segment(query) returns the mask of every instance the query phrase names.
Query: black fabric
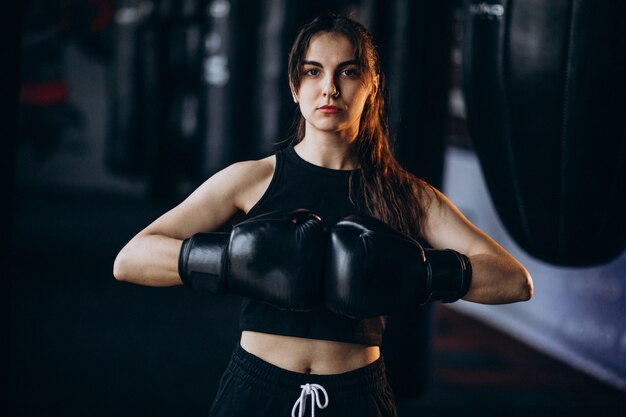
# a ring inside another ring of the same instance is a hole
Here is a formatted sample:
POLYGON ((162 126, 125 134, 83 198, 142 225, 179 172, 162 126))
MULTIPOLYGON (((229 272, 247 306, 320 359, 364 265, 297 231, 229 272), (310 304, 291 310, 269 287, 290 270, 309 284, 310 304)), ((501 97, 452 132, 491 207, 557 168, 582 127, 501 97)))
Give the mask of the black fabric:
POLYGON ((321 167, 304 160, 298 155, 291 145, 276 152, 276 166, 273 178, 267 191, 247 214, 246 218, 254 217, 266 213, 278 210, 287 211, 303 208, 311 210, 317 214, 328 224, 334 224, 347 215, 361 212, 362 198, 360 191, 358 170, 338 170, 321 167), (352 202, 349 197, 350 177, 353 177, 354 187, 354 197, 352 202))
MULTIPOLYGON (((247 218, 278 210, 308 209, 316 213, 328 224, 333 224, 349 214, 363 213, 361 197, 358 171, 328 169, 309 163, 298 156, 292 146, 277 152, 275 172, 267 191, 255 206, 247 213, 247 218), (350 198, 350 189, 352 185, 353 199, 350 198)), ((324 307, 318 307, 310 312, 296 312, 284 310, 250 299, 243 299, 240 320, 240 329, 297 337, 327 340, 375 346, 380 346, 385 325, 385 318, 381 316, 367 319, 352 319, 331 313, 324 307)))
POLYGON ((530 254, 549 263, 567 266, 587 266, 609 262, 621 254, 626 243, 626 144, 626 124, 624 100, 626 93, 626 26, 623 21, 626 14, 626 2, 609 2, 601 6, 594 0, 564 1, 539 0, 505 1, 487 5, 481 0, 472 0, 465 3, 464 29, 463 86, 470 132, 493 203, 504 226, 519 245, 530 254))
MULTIPOLYGON (((315 415, 320 417, 343 416, 384 417, 397 417, 395 399, 386 378, 384 361, 382 357, 371 364, 361 368, 341 374, 322 375, 298 373, 279 368, 249 353, 238 345, 234 351, 229 364, 220 382, 217 394, 208 417, 257 416, 290 416, 295 402, 299 399, 304 384, 319 384, 326 390, 328 397, 328 406, 322 409, 316 408, 315 415)), ((306 399, 306 416, 311 415, 311 397, 306 399)))

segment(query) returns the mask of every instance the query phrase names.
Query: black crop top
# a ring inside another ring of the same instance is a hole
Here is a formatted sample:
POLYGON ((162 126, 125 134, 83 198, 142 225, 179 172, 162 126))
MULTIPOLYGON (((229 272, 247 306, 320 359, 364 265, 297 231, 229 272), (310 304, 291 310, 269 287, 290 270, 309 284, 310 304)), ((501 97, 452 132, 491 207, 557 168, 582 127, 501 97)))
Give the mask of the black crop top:
MULTIPOLYGON (((311 210, 317 214, 328 224, 333 224, 348 215, 363 212, 359 209, 362 199, 360 191, 358 171, 340 170, 329 169, 312 164, 304 160, 290 146, 276 153, 276 165, 273 177, 266 192, 247 214, 247 218, 274 211, 304 208, 311 210), (350 195, 350 179, 352 175, 353 198, 351 202, 350 195)), ((239 328, 243 330, 314 339, 328 340, 380 347, 385 326, 385 316, 365 319, 352 319, 335 314, 321 306, 310 312, 296 312, 283 310, 252 299, 245 298, 242 302, 239 328)))

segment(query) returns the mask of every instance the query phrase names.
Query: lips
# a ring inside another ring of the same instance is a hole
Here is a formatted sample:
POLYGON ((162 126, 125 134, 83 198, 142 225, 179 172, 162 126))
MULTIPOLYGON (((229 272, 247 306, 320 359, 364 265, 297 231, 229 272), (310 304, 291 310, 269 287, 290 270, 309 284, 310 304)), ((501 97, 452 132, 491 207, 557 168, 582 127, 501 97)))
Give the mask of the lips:
POLYGON ((338 107, 330 105, 325 105, 318 108, 318 109, 321 113, 328 114, 335 114, 341 112, 342 110, 338 107))

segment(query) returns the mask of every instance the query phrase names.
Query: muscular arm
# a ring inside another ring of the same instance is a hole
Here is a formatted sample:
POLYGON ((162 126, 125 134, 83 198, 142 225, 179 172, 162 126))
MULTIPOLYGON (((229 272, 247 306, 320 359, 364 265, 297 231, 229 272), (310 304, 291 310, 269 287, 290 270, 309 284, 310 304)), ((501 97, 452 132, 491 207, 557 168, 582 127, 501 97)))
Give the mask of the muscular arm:
POLYGON ((525 301, 532 297, 533 289, 533 284, 529 273, 517 260, 494 240, 475 226, 442 194, 436 191, 430 194, 427 203, 427 213, 424 229, 425 238, 434 247, 440 249, 451 248, 468 256, 472 265, 472 285, 463 300, 487 304, 498 304, 525 301))
POLYGON ((115 259, 113 274, 117 280, 155 287, 182 285, 178 270, 178 258, 182 241, 196 233, 216 231, 238 211, 247 211, 253 202, 259 199, 269 182, 273 171, 273 163, 268 159, 258 161, 248 161, 234 164, 217 173, 205 182, 180 204, 164 214, 137 234, 124 246, 115 259))

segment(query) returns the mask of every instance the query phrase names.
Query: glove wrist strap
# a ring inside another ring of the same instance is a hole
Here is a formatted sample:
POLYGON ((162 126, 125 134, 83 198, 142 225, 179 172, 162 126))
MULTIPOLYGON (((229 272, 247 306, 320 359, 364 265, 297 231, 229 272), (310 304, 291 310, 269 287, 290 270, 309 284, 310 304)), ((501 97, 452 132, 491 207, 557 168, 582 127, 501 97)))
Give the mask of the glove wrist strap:
POLYGON ((226 233, 198 233, 189 238, 184 240, 179 254, 178 265, 179 274, 184 284, 188 287, 194 289, 208 290, 214 292, 222 292, 226 290, 226 284, 222 274, 224 263, 224 257, 225 251, 228 245, 230 234, 226 233))
POLYGON ((445 303, 449 303, 454 302, 466 295, 471 285, 472 275, 471 263, 468 257, 456 251, 450 249, 440 250, 426 249, 425 253, 428 269, 430 300, 441 300, 445 303))

